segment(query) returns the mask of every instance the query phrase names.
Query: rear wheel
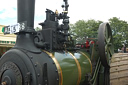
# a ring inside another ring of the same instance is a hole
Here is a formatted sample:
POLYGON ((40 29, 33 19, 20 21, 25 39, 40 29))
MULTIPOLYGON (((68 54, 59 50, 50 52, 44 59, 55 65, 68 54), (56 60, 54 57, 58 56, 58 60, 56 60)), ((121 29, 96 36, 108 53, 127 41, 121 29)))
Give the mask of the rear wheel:
POLYGON ((118 53, 114 54, 111 60, 111 64, 110 67, 111 65, 110 72, 110 85, 128 85, 128 53, 118 53))

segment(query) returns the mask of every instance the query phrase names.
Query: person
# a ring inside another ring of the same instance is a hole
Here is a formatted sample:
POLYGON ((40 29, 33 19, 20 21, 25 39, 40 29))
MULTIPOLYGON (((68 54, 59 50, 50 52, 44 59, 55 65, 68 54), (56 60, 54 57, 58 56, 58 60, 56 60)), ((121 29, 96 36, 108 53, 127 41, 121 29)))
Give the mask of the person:
POLYGON ((119 47, 118 49, 118 53, 122 52, 121 51, 119 47))
POLYGON ((90 41, 86 40, 85 45, 86 48, 89 48, 90 47, 89 42, 90 41))
POLYGON ((124 47, 124 53, 126 53, 126 46, 124 44, 123 49, 124 47))

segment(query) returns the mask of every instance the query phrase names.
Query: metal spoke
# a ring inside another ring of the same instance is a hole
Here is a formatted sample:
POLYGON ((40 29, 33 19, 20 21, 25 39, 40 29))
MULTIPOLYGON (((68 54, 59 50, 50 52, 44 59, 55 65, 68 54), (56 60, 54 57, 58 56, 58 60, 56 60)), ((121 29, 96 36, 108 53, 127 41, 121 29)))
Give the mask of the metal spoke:
POLYGON ((110 49, 106 43, 105 47, 105 51, 107 63, 110 64, 110 49))
POLYGON ((105 52, 106 52, 108 48, 107 43, 105 46, 105 52))
POLYGON ((112 38, 108 38, 107 41, 107 43, 110 43, 111 39, 112 38))
POLYGON ((110 52, 108 48, 107 55, 107 61, 109 65, 110 63, 110 52))
POLYGON ((114 48, 113 45, 109 47, 109 51, 111 55, 112 56, 114 52, 114 48))

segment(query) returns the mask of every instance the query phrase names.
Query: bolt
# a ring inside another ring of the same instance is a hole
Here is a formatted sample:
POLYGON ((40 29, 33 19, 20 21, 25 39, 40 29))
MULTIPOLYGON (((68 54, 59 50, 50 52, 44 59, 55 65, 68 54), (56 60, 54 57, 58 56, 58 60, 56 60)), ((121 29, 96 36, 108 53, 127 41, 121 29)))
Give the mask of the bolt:
POLYGON ((35 67, 37 67, 37 64, 35 64, 35 67))
POLYGON ((40 75, 41 74, 37 74, 39 78, 40 75))
POLYGON ((34 59, 32 58, 34 57, 30 56, 31 59, 34 59))

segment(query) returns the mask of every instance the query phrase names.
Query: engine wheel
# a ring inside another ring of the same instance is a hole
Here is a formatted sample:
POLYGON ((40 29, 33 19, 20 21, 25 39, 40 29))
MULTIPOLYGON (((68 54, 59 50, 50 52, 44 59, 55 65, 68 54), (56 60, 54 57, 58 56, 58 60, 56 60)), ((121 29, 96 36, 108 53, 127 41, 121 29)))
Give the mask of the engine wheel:
POLYGON ((128 53, 117 53, 112 56, 111 64, 110 67, 111 65, 110 72, 110 85, 128 85, 128 53))
POLYGON ((110 68, 110 64, 111 56, 113 55, 114 51, 113 45, 113 41, 111 29, 108 23, 103 23, 99 26, 98 35, 98 44, 100 57, 102 65, 106 68, 110 68))

